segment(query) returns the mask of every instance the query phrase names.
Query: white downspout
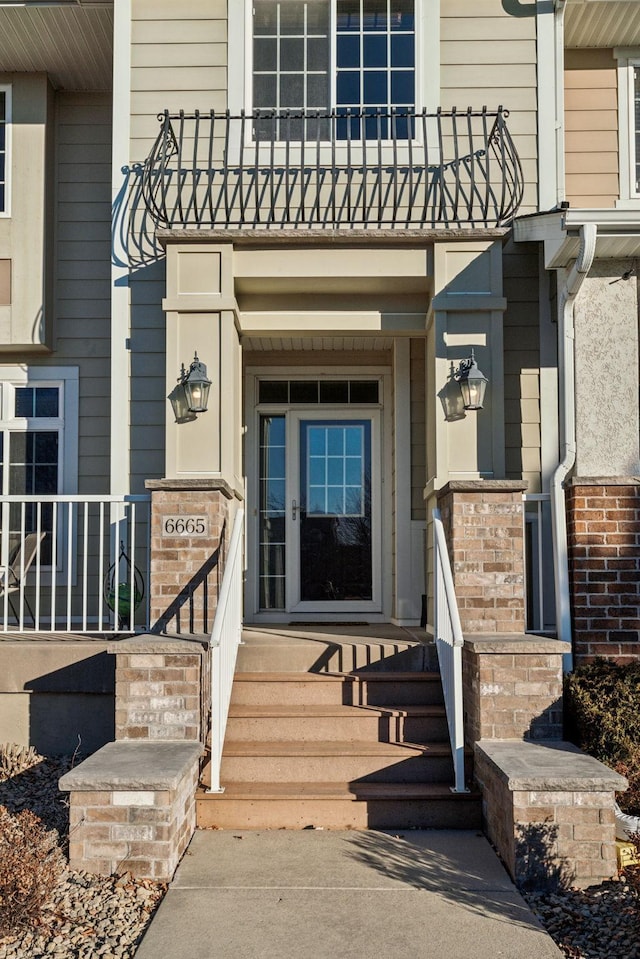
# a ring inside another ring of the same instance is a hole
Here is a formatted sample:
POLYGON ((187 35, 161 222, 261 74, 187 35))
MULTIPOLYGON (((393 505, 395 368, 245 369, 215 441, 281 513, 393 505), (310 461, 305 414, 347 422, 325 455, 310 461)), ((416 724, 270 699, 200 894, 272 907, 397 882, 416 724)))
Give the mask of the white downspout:
MULTIPOLYGON (((572 640, 569 583, 566 517, 564 489, 564 482, 574 465, 576 456, 574 310, 576 298, 593 262, 596 247, 597 227, 592 223, 587 223, 580 228, 580 248, 578 256, 565 278, 558 304, 558 366, 560 381, 559 413, 560 417, 560 461, 552 476, 550 486, 552 520, 556 603, 556 624, 558 639, 571 644, 572 640)), ((572 652, 564 656, 564 669, 569 672, 572 668, 572 652)))

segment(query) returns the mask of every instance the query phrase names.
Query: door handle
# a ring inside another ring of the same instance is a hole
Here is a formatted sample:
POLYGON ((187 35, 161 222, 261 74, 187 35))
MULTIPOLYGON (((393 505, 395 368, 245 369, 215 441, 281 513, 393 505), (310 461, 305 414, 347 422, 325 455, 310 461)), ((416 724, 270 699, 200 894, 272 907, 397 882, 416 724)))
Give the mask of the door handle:
POLYGON ((295 521, 297 517, 297 508, 298 510, 297 504, 295 500, 293 500, 292 503, 292 519, 295 521))

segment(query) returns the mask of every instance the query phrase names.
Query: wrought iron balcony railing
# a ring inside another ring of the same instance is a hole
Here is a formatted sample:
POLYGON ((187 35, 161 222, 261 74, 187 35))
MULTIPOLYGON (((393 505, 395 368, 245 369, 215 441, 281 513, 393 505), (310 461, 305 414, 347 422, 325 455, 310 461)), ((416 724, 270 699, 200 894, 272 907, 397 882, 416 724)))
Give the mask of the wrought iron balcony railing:
POLYGON ((506 123, 508 112, 501 107, 494 111, 438 111, 434 113, 344 109, 328 113, 258 112, 236 116, 226 113, 161 114, 159 135, 144 165, 142 191, 146 208, 157 225, 172 228, 262 229, 275 230, 296 227, 346 229, 495 227, 508 223, 516 213, 524 192, 521 164, 506 123))

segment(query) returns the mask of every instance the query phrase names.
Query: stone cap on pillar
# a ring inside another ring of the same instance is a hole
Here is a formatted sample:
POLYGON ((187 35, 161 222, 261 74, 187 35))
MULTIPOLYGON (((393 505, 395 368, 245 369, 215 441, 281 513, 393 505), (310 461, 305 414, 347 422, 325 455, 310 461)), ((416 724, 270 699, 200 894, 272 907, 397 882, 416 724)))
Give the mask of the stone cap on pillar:
POLYGON ((209 636, 204 634, 188 634, 188 636, 165 634, 146 633, 109 642, 106 648, 107 653, 113 654, 150 655, 187 655, 191 654, 200 655, 209 648, 209 636))
POLYGON ((215 491, 220 492, 228 499, 236 498, 242 501, 243 497, 241 492, 231 487, 229 483, 220 478, 197 477, 192 479, 174 478, 152 479, 145 480, 145 488, 152 492, 159 491, 215 491))
POLYGON ((501 493, 508 492, 512 493, 525 492, 528 488, 528 482, 521 480, 489 480, 477 479, 475 480, 452 480, 445 484, 442 488, 437 491, 438 498, 444 497, 450 493, 464 493, 468 492, 479 493, 501 493))

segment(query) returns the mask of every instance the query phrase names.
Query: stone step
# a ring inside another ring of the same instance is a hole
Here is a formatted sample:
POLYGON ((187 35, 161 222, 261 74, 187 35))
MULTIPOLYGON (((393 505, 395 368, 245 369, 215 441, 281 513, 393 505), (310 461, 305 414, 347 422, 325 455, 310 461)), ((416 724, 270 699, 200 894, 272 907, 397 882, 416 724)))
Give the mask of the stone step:
POLYGON ((432 668, 436 660, 433 641, 423 630, 410 630, 386 624, 374 626, 351 626, 347 634, 344 627, 325 624, 321 626, 277 626, 267 627, 252 626, 243 628, 243 643, 238 650, 237 671, 315 671, 344 672, 383 664, 385 669, 398 670, 420 670, 432 668))
POLYGON ((228 784, 223 794, 208 794, 201 788, 196 795, 197 824, 199 828, 242 829, 301 829, 313 827, 331 829, 408 829, 442 828, 479 829, 481 825, 481 803, 478 793, 454 794, 447 783, 353 783, 344 786, 334 782, 256 783, 247 784, 228 784))
POLYGON ((361 707, 315 704, 295 705, 233 705, 230 709, 226 732, 226 742, 245 741, 261 742, 268 741, 296 740, 303 742, 318 740, 370 740, 390 743, 403 742, 410 743, 445 742, 448 736, 444 707, 437 705, 417 705, 394 709, 367 706, 361 707))
POLYGON ((334 741, 284 742, 230 742, 225 744, 221 767, 221 782, 226 783, 255 782, 315 782, 330 781, 346 783, 364 779, 371 782, 447 782, 453 775, 451 755, 448 743, 435 743, 419 747, 376 742, 334 741))
POLYGON ((361 671, 347 674, 280 672, 250 672, 236 673, 231 698, 231 705, 325 704, 394 706, 437 704, 442 704, 442 692, 439 672, 403 672, 361 671))

